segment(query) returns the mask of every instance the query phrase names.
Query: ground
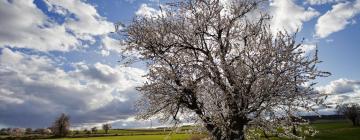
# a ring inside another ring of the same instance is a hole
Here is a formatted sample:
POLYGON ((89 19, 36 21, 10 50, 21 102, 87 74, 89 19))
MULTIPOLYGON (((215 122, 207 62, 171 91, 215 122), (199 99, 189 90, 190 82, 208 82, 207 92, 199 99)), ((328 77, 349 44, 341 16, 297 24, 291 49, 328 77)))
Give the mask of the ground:
POLYGON ((351 123, 348 121, 319 121, 312 124, 319 132, 319 134, 312 138, 309 139, 313 140, 360 140, 360 127, 353 127, 351 123))
MULTIPOLYGON (((196 137, 204 137, 204 135, 193 134, 193 135, 185 133, 188 129, 183 129, 178 132, 182 133, 174 133, 170 135, 170 131, 164 131, 164 129, 123 129, 119 130, 113 130, 109 131, 110 135, 120 135, 118 136, 106 136, 92 137, 88 137, 80 131, 80 135, 86 136, 82 138, 70 138, 50 139, 47 140, 107 140, 163 140, 167 138, 170 140, 181 140, 196 139, 196 137)), ((311 124, 315 128, 320 132, 316 136, 312 137, 308 137, 307 139, 312 140, 360 140, 360 127, 353 127, 349 121, 343 120, 332 121, 328 120, 320 120, 322 121, 317 121, 311 124)), ((103 135, 104 131, 98 130, 99 135, 103 135)), ((280 140, 277 138, 270 138, 273 140, 280 140)), ((286 139, 279 139, 284 140, 286 139)))
MULTIPOLYGON (((359 139, 360 140, 360 127, 353 127, 350 122, 349 122, 345 120, 338 121, 320 120, 322 121, 317 121, 311 124, 311 125, 315 127, 319 132, 315 137, 309 137, 306 139, 315 140, 355 140, 359 139)), ((83 138, 74 138, 60 139, 63 140, 83 140, 87 139, 100 140, 139 140, 143 139, 150 140, 162 140, 169 136, 166 135, 137 135, 133 136, 119 136, 111 137, 83 138)), ((185 140, 190 138, 191 136, 187 134, 175 134, 169 137, 172 140, 185 140)), ((152 132, 155 133, 156 131, 152 132)))
POLYGON ((56 139, 59 140, 162 140, 168 138, 171 140, 186 140, 191 137, 187 134, 177 134, 169 136, 165 135, 144 135, 126 136, 116 136, 104 137, 100 137, 82 138, 70 138, 56 139))

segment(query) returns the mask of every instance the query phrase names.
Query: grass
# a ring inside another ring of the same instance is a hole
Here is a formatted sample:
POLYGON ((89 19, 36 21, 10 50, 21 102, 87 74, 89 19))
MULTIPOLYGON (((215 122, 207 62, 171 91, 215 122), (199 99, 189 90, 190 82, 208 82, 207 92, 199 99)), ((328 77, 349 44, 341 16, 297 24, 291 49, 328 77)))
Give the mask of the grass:
POLYGON ((204 137, 201 135, 191 134, 187 134, 186 131, 191 127, 185 127, 180 129, 179 130, 179 131, 170 135, 171 131, 170 129, 115 129, 109 130, 108 135, 110 136, 102 136, 100 135, 104 135, 105 132, 103 130, 99 130, 98 129, 97 134, 92 134, 88 135, 83 132, 85 131, 80 131, 80 133, 73 136, 74 132, 72 132, 73 138, 66 138, 50 139, 53 140, 89 140, 87 139, 94 140, 139 140, 143 139, 150 140, 162 140, 166 139, 173 140, 187 140, 193 137, 204 137), (79 138, 74 138, 77 137, 80 136, 79 138), (118 135, 116 136, 113 135, 118 135))
POLYGON ((311 140, 356 140, 360 139, 360 127, 353 127, 351 123, 347 121, 343 120, 344 121, 322 121, 313 123, 312 126, 313 126, 319 131, 319 135, 318 133, 315 137, 308 138, 311 140))
POLYGON ((55 139, 58 140, 162 140, 168 138, 171 140, 186 140, 191 137, 190 136, 189 134, 175 134, 170 136, 166 135, 143 135, 125 136, 116 136, 102 137, 98 137, 80 138, 69 138, 55 139))
MULTIPOLYGON (((349 121, 343 120, 335 120, 337 121, 331 120, 319 120, 321 121, 316 121, 311 124, 319 133, 313 137, 308 137, 305 139, 310 140, 360 140, 360 127, 353 127, 351 123, 349 121)), ((274 137, 270 139, 273 140, 288 140, 284 138, 274 138, 274 137)))
MULTIPOLYGON (((170 131, 169 129, 119 129, 115 130, 110 130, 108 134, 112 136, 100 136, 105 133, 99 129, 97 138, 96 136, 97 134, 88 135, 81 132, 77 135, 73 135, 76 137, 81 135, 81 138, 67 138, 51 139, 54 140, 111 140, 140 140, 144 139, 149 140, 162 140, 166 139, 175 140, 185 140, 190 139, 193 137, 201 137, 201 135, 194 135, 184 133, 188 129, 182 129, 178 133, 174 133, 171 135, 169 135, 170 131)), ((317 121, 312 123, 311 126, 316 127, 314 128, 320 132, 316 136, 306 138, 309 140, 360 140, 360 127, 353 127, 351 123, 345 120, 330 121, 328 120, 317 121)), ((270 140, 286 140, 281 138, 271 137, 270 140)))

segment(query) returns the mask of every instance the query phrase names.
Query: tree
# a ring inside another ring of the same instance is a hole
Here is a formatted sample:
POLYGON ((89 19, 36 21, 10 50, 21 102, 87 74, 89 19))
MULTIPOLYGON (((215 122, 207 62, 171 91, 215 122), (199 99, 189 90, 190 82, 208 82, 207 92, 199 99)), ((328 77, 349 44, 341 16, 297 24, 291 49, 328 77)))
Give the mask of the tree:
POLYGON ((87 134, 91 134, 91 131, 87 130, 89 129, 84 129, 84 133, 87 134))
POLYGON ((19 137, 24 135, 25 133, 25 129, 23 128, 13 128, 11 129, 9 134, 12 136, 14 136, 19 137))
POLYGON ((138 105, 140 111, 139 118, 148 119, 153 116, 160 116, 160 120, 179 123, 179 114, 200 121, 208 131, 214 139, 244 139, 246 131, 255 128, 275 133, 278 127, 285 128, 284 135, 296 137, 291 133, 293 117, 299 117, 297 111, 313 111, 313 107, 321 103, 320 94, 312 89, 315 84, 310 82, 317 77, 327 76, 331 73, 318 71, 316 66, 319 62, 317 55, 317 49, 313 54, 307 54, 301 49, 302 45, 295 42, 296 34, 291 34, 286 32, 272 33, 268 24, 269 16, 261 10, 262 0, 229 0, 225 1, 217 0, 184 0, 161 7, 161 14, 151 17, 136 17, 130 25, 120 32, 126 36, 127 46, 126 50, 138 53, 141 60, 148 62, 149 72, 146 76, 148 81, 138 89, 143 96, 138 105))
POLYGON ((337 111, 338 113, 343 115, 347 118, 352 122, 353 126, 359 126, 360 116, 360 105, 358 104, 352 103, 348 103, 350 104, 342 104, 337 106, 337 111))
POLYGON ((25 131, 26 134, 32 134, 33 132, 32 128, 26 128, 25 131))
POLYGON ((75 130, 74 133, 76 135, 80 134, 80 131, 79 130, 75 130))
POLYGON ((111 128, 111 124, 103 124, 102 127, 106 134, 108 134, 108 130, 112 129, 111 128))
POLYGON ((70 120, 69 116, 65 115, 67 114, 62 113, 60 116, 60 117, 57 118, 53 124, 52 129, 53 134, 57 137, 64 137, 69 134, 70 124, 70 120))
POLYGON ((97 131, 97 127, 92 127, 91 130, 91 131, 94 135, 97 131))
POLYGON ((0 135, 8 135, 9 133, 9 132, 6 128, 2 128, 1 130, 0 128, 0 135))

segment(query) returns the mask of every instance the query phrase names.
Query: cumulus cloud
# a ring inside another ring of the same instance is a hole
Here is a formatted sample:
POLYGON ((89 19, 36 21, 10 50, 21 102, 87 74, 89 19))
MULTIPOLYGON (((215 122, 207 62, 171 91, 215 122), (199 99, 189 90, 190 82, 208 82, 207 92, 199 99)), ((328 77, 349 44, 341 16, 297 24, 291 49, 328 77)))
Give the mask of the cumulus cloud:
POLYGON ((306 4, 315 5, 320 5, 324 4, 335 3, 344 1, 346 0, 306 0, 305 4, 306 2, 306 4))
MULTIPOLYGON (((355 80, 343 79, 338 79, 333 81, 332 80, 329 84, 322 86, 316 87, 315 90, 322 94, 326 95, 325 104, 329 107, 320 107, 317 109, 318 113, 322 114, 323 115, 329 115, 337 113, 335 107, 340 104, 349 103, 359 103, 360 101, 360 81, 355 80)), ((304 113, 307 115, 315 115, 317 114, 311 113, 304 113)))
POLYGON ((319 11, 318 13, 314 8, 309 7, 306 9, 303 7, 295 3, 294 0, 271 0, 270 3, 270 10, 271 14, 273 17, 271 21, 271 24, 273 32, 282 31, 286 30, 287 31, 291 33, 295 32, 297 29, 301 30, 303 23, 304 22, 308 21, 319 15, 319 11))
POLYGON ((117 53, 121 53, 124 48, 124 47, 119 40, 117 40, 108 36, 104 36, 103 38, 102 36, 102 44, 101 44, 103 49, 110 51, 117 52, 117 53))
POLYGON ((329 106, 333 106, 334 107, 339 104, 346 103, 359 103, 360 101, 360 81, 345 79, 339 79, 337 80, 331 81, 329 84, 324 86, 318 87, 315 89, 317 90, 321 93, 328 95, 326 102, 329 106))
POLYGON ((79 45, 79 41, 73 36, 67 32, 65 27, 50 21, 48 17, 39 9, 36 6, 32 1, 0 1, 0 47, 8 46, 17 47, 30 48, 39 50, 44 51, 55 50, 66 51, 78 45, 79 45))
POLYGON ((162 14, 162 12, 161 11, 151 7, 147 4, 142 4, 139 9, 134 13, 138 16, 149 18, 156 17, 162 14))
POLYGON ((345 29, 346 26, 350 24, 354 23, 351 19, 355 16, 360 13, 360 0, 358 0, 354 2, 344 2, 333 5, 331 10, 327 12, 319 18, 316 24, 316 35, 321 38, 324 38, 335 32, 345 29))
POLYGON ((312 44, 303 44, 298 48, 299 52, 300 50, 304 52, 303 55, 305 56, 311 54, 316 49, 316 45, 312 44))
POLYGON ((347 79, 339 79, 337 80, 331 81, 329 85, 323 86, 318 88, 319 91, 326 94, 341 94, 353 92, 360 90, 360 81, 351 80, 347 79))
POLYGON ((0 119, 1 125, 20 127, 44 127, 49 126, 55 117, 63 112, 69 114, 74 125, 81 125, 84 123, 95 123, 123 119, 133 116, 135 112, 133 107, 133 103, 139 96, 135 90, 135 87, 141 84, 144 80, 142 76, 145 74, 144 70, 128 67, 122 67, 118 66, 114 67, 99 63, 92 65, 80 64, 75 64, 75 69, 70 71, 66 71, 56 65, 54 61, 48 57, 35 55, 29 55, 6 48, 1 50, 0 61, 0 79, 5 79, 0 81, 0 119))
POLYGON ((83 1, 75 0, 60 1, 50 0, 45 1, 48 7, 48 12, 56 13, 58 17, 59 17, 65 20, 62 22, 57 21, 47 15, 32 2, 34 1, 5 1, 0 1, 0 47, 4 48, 8 46, 16 48, 28 48, 40 51, 69 51, 87 45, 83 43, 95 43, 94 36, 103 35, 113 31, 113 27, 112 23, 108 22, 104 17, 100 16, 94 6, 83 1))
POLYGON ((74 0, 68 0, 64 1, 54 0, 47 0, 46 2, 48 5, 50 10, 57 13, 65 15, 68 17, 65 22, 64 26, 69 29, 76 33, 78 35, 100 35, 108 33, 114 30, 113 24, 107 21, 106 20, 105 18, 100 16, 94 6, 83 2, 84 1, 74 0), (75 17, 71 18, 72 13, 75 17))
POLYGON ((119 76, 119 72, 107 65, 99 63, 96 63, 93 67, 89 67, 89 66, 83 63, 78 63, 77 65, 78 69, 77 72, 83 76, 96 80, 100 81, 98 82, 109 83, 113 83, 118 81, 119 80, 117 76, 118 74, 119 76))

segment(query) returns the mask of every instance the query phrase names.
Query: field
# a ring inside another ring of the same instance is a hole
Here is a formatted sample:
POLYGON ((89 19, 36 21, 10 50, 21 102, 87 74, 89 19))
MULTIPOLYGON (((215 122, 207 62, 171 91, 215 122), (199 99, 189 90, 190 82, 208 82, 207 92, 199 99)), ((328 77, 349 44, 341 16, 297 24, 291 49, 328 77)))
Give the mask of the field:
POLYGON ((167 138, 171 140, 186 140, 190 138, 190 135, 186 134, 175 134, 170 136, 166 135, 143 135, 125 136, 116 136, 102 137, 98 137, 80 138, 71 138, 55 139, 58 140, 162 140, 167 138))
MULTIPOLYGON (((196 134, 189 134, 185 132, 190 129, 188 128, 190 127, 183 127, 177 131, 177 133, 172 132, 168 129, 125 129, 111 130, 109 131, 109 135, 113 135, 112 136, 86 137, 86 135, 82 132, 80 132, 80 135, 85 135, 85 137, 77 138, 68 138, 50 139, 53 140, 88 140, 86 139, 95 140, 144 140, 142 139, 151 140, 161 140, 165 139, 174 140, 186 140, 192 137, 203 137, 203 136, 196 134), (118 136, 113 136, 114 135, 120 135, 118 136)), ((100 130, 97 132, 101 135, 105 134, 104 133, 104 131, 100 130)))
MULTIPOLYGON (((319 132, 315 137, 309 137, 306 139, 313 140, 355 140, 359 139, 360 140, 360 127, 353 127, 350 122, 349 122, 345 120, 338 121, 334 121, 320 120, 322 121, 317 121, 311 124, 312 126, 316 128, 319 132)), ((186 140, 190 138, 191 136, 187 134, 174 134, 170 136, 162 134, 160 135, 156 133, 164 133, 161 131, 151 131, 153 132, 146 131, 142 131, 146 134, 150 134, 152 133, 157 135, 137 135, 135 134, 140 134, 140 131, 138 131, 122 130, 121 132, 129 134, 132 133, 136 135, 130 136, 116 136, 104 137, 82 138, 71 138, 57 139, 60 140, 84 140, 88 139, 93 140, 140 140, 144 139, 149 140, 162 140, 167 138, 167 137, 171 140, 186 140)), ((115 133, 119 132, 119 130, 114 130, 110 133, 115 133)), ((277 139, 279 138, 274 138, 277 139)))
MULTIPOLYGON (((360 127, 353 127, 349 121, 343 120, 339 120, 335 121, 331 120, 320 120, 322 121, 317 121, 311 124, 315 128, 320 132, 316 136, 312 137, 308 137, 307 139, 314 140, 351 140, 360 139, 360 127)), ((56 139, 59 140, 113 140, 161 140, 165 139, 174 140, 186 140, 192 137, 196 137, 197 136, 186 134, 179 134, 167 135, 168 131, 158 130, 148 130, 112 130, 111 132, 112 134, 119 133, 124 134, 129 136, 115 136, 103 137, 81 138, 70 138, 56 139)), ((278 138, 272 138, 275 139, 280 139, 278 138)))
POLYGON ((319 121, 312 124, 319 132, 319 134, 314 137, 308 139, 315 140, 360 140, 360 127, 353 127, 350 122, 346 121, 319 121))
MULTIPOLYGON (((103 131, 99 130, 97 134, 86 135, 82 132, 76 135, 71 134, 76 137, 81 135, 81 138, 70 138, 48 139, 49 140, 107 140, 162 140, 166 139, 173 140, 187 140, 191 138, 193 139, 196 137, 204 137, 204 135, 193 135, 185 133, 188 128, 184 129, 178 130, 179 133, 168 134, 171 132, 169 130, 159 129, 125 129, 113 130, 109 131, 109 136, 104 136, 103 131)), ((320 120, 322 121, 317 121, 311 124, 315 128, 320 132, 316 136, 312 137, 308 137, 307 139, 312 140, 360 140, 360 127, 353 127, 349 121, 343 120, 334 121, 324 120, 320 120)), ((272 140, 283 140, 285 139, 275 138, 273 136, 272 140)))

